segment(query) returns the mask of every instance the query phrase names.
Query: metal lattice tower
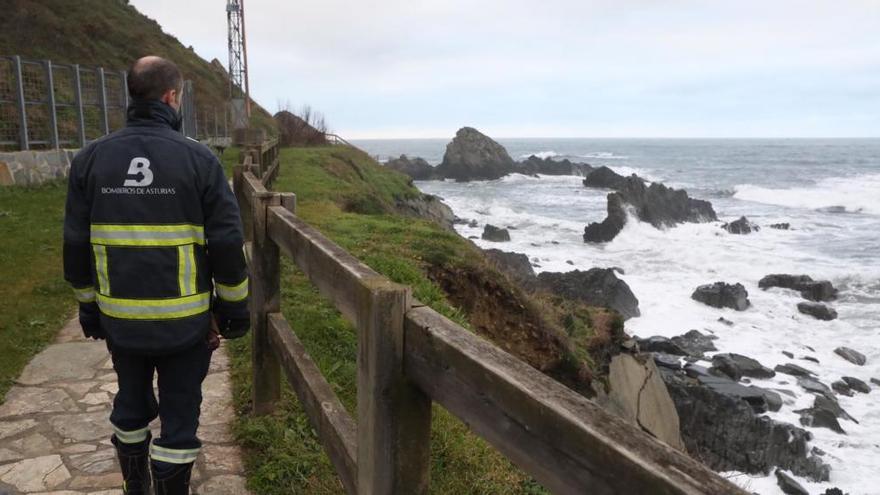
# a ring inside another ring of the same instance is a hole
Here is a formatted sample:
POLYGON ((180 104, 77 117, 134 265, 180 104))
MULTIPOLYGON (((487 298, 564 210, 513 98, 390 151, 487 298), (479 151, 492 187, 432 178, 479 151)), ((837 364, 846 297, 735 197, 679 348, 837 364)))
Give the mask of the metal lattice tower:
POLYGON ((250 105, 247 58, 244 12, 244 0, 227 0, 228 35, 230 90, 230 98, 235 106, 235 100, 243 100, 246 114, 246 118, 250 116, 250 105))

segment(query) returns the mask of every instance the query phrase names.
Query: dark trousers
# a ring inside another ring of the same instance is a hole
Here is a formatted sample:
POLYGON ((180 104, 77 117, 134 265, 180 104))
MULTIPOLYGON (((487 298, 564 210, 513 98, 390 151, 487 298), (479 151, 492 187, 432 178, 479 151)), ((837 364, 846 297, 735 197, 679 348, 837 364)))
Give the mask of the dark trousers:
POLYGON ((168 356, 151 356, 128 353, 111 348, 112 362, 117 375, 119 389, 114 401, 110 420, 114 428, 114 444, 123 451, 133 453, 145 450, 149 446, 152 461, 167 469, 194 461, 201 446, 197 434, 202 396, 201 385, 207 374, 212 352, 203 340, 188 349, 168 356), (150 444, 148 424, 158 416, 161 423, 161 435, 150 444), (153 383, 154 373, 158 375, 158 402, 154 392, 153 383))

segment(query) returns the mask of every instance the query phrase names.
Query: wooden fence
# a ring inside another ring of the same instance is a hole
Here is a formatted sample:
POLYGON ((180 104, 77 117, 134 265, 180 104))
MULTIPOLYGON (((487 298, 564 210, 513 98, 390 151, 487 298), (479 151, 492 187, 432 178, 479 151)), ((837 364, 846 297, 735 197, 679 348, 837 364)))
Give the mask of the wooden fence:
POLYGON ((253 352, 253 409, 259 415, 271 413, 280 397, 281 372, 289 381, 349 495, 417 495, 429 492, 431 402, 440 404, 549 490, 562 494, 742 494, 746 493, 691 458, 661 442, 413 299, 409 288, 394 283, 372 270, 296 216, 296 201, 293 193, 273 193, 267 189, 278 172, 277 143, 247 149, 242 165, 235 167, 234 187, 246 224, 248 261, 250 266, 253 352), (288 256, 358 330, 357 380, 357 421, 347 412, 281 313, 280 255, 288 256))

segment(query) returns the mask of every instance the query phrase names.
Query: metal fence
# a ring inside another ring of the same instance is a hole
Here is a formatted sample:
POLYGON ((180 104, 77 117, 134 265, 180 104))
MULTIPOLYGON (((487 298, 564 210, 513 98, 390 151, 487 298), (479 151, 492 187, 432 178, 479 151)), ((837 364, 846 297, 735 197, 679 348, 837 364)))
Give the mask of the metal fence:
MULTIPOLYGON (((60 64, 49 61, 28 60, 18 56, 0 56, 0 150, 19 150, 81 147, 102 136, 124 127, 129 96, 125 71, 108 70, 101 67, 87 67, 74 64, 60 64)), ((194 99, 191 81, 187 81, 184 98, 184 133, 198 140, 221 136, 228 137, 229 113, 226 109, 199 110, 194 99)))

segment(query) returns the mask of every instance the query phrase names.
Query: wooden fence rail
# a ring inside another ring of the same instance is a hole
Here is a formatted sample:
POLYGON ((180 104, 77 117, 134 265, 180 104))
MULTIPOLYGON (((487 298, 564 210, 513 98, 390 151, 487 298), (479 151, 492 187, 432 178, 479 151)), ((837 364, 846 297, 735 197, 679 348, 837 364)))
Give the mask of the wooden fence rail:
POLYGON ((253 407, 256 414, 270 413, 279 399, 282 371, 290 383, 349 495, 427 494, 429 487, 431 403, 436 401, 552 492, 563 494, 745 494, 739 488, 681 452, 666 445, 411 298, 410 288, 393 283, 371 269, 296 216, 294 195, 266 190, 279 172, 277 142, 248 148, 235 172, 234 186, 246 227, 248 260, 251 271, 251 306, 253 337, 253 407), (288 256, 358 330, 357 421, 346 411, 280 311, 280 255, 288 256))

